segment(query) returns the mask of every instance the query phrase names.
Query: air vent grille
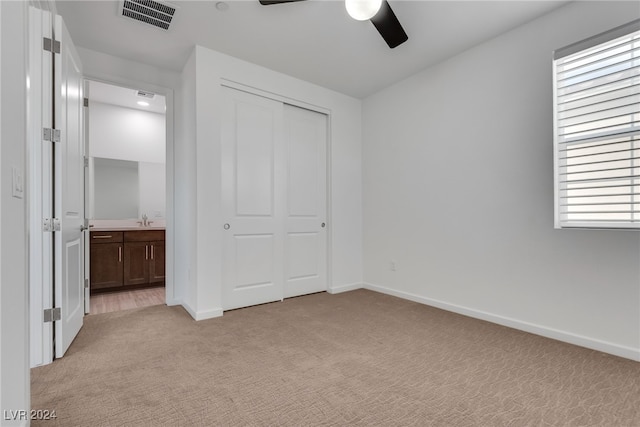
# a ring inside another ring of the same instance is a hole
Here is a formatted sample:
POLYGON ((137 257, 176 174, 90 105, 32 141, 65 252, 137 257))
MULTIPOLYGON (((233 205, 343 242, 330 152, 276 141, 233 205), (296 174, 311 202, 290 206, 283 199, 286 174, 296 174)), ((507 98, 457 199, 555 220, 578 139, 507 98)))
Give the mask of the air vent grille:
POLYGON ((150 99, 153 99, 155 95, 154 93, 138 90, 137 94, 138 96, 150 99))
POLYGON ((176 7, 165 3, 161 3, 151 0, 124 0, 122 3, 121 14, 126 17, 134 19, 154 26, 166 30, 168 30, 176 11, 176 7))

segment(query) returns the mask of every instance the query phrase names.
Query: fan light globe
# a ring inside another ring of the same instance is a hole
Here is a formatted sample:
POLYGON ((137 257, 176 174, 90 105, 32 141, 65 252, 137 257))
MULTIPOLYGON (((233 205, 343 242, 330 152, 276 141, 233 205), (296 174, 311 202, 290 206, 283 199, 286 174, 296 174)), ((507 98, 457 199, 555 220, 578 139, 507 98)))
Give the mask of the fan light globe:
POLYGON ((345 6, 348 13, 353 19, 361 21, 368 20, 375 16, 379 10, 382 4, 382 0, 345 0, 345 6))

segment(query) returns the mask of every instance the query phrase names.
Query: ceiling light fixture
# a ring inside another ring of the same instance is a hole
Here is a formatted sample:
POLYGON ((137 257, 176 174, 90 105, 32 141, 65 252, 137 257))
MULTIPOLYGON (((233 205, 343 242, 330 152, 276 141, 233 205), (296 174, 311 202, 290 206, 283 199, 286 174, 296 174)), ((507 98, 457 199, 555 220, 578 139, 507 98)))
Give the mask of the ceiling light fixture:
POLYGON ((141 106, 148 107, 149 105, 149 103, 144 101, 138 101, 137 104, 141 106))
POLYGON ((382 0, 345 0, 345 6, 348 13, 353 19, 361 21, 369 20, 375 16, 380 9, 382 4, 382 0))

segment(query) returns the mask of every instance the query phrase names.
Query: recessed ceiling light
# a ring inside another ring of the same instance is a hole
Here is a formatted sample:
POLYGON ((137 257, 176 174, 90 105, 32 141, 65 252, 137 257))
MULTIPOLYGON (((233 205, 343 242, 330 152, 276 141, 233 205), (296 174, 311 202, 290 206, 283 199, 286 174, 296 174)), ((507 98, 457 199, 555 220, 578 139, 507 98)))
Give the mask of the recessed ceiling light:
POLYGON ((216 9, 218 9, 220 11, 226 11, 229 9, 229 5, 226 3, 222 1, 220 1, 216 3, 216 9))
POLYGON ((149 106, 149 103, 144 101, 138 101, 137 103, 138 105, 146 107, 149 106))

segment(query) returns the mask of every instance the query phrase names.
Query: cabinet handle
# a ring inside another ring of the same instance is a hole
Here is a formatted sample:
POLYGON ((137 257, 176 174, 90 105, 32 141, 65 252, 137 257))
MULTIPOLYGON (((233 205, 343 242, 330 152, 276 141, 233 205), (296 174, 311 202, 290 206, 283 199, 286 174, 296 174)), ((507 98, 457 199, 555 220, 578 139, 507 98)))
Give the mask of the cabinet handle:
POLYGON ((147 259, 149 259, 148 249, 148 245, 145 245, 145 259, 149 260, 147 259))
POLYGON ((154 245, 151 245, 151 260, 155 259, 154 258, 154 245))
POLYGON ((118 250, 119 262, 122 262, 122 246, 119 246, 118 250))
POLYGON ((105 239, 112 238, 112 236, 110 235, 95 235, 91 237, 94 239, 105 239))

